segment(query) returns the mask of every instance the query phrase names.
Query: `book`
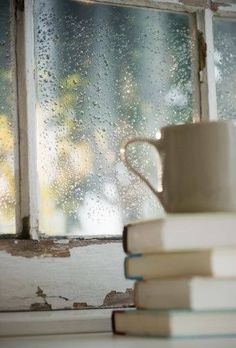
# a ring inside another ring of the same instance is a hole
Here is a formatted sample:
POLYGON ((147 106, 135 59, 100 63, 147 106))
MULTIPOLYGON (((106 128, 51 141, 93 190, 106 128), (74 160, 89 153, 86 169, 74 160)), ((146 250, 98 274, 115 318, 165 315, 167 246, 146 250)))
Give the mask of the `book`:
POLYGON ((114 311, 112 315, 112 327, 115 334, 144 336, 179 337, 194 337, 205 336, 236 335, 236 311, 197 311, 199 312, 191 311, 166 311, 144 310, 134 310, 132 311, 114 311))
POLYGON ((226 279, 202 278, 195 277, 193 278, 187 278, 159 280, 139 281, 135 283, 134 294, 134 301, 137 308, 144 309, 181 309, 202 310, 225 309, 236 309, 236 279, 226 279))
POLYGON ((130 224, 124 227, 123 234, 123 248, 126 253, 153 253, 161 251, 168 251, 188 249, 205 249, 228 246, 236 246, 236 214, 230 213, 197 213, 193 214, 169 214, 166 218, 144 221, 130 224))
POLYGON ((210 277, 236 277, 236 248, 223 248, 219 249, 189 251, 169 252, 141 255, 130 255, 125 258, 125 266, 124 266, 126 278, 130 279, 143 280, 173 277, 209 276, 210 277))

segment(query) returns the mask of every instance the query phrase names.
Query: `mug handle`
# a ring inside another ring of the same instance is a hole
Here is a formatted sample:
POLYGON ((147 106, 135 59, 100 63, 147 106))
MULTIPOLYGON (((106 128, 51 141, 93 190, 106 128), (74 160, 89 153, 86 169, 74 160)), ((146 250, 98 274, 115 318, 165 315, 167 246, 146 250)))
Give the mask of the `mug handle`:
POLYGON ((160 155, 162 141, 161 139, 157 140, 145 138, 138 137, 122 142, 120 149, 120 156, 122 161, 128 168, 131 171, 141 179, 149 188, 160 201, 163 206, 163 202, 162 193, 163 193, 162 186, 162 164, 161 160, 160 155), (159 156, 158 157, 157 168, 158 166, 158 184, 160 187, 160 189, 155 189, 144 175, 138 172, 130 163, 127 156, 127 152, 126 151, 128 146, 134 143, 147 143, 155 147, 159 156))

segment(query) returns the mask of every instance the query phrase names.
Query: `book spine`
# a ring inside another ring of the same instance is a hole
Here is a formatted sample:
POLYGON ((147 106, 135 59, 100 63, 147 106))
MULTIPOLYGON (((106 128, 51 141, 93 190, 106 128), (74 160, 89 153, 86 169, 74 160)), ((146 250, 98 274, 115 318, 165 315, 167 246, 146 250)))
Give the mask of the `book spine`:
POLYGON ((128 246, 128 225, 124 226, 123 232, 123 236, 122 243, 124 252, 127 254, 129 253, 128 246))
POLYGON ((128 269, 129 267, 128 266, 130 259, 140 257, 142 257, 142 254, 132 254, 130 255, 126 257, 125 256, 124 265, 124 270, 125 278, 131 280, 143 280, 143 276, 141 275, 137 275, 133 276, 129 274, 128 269))
POLYGON ((120 313, 124 313, 125 311, 120 310, 118 311, 113 311, 112 314, 111 322, 112 326, 112 331, 114 334, 121 335, 126 335, 126 333, 125 332, 121 332, 116 329, 115 320, 115 318, 116 314, 120 313))

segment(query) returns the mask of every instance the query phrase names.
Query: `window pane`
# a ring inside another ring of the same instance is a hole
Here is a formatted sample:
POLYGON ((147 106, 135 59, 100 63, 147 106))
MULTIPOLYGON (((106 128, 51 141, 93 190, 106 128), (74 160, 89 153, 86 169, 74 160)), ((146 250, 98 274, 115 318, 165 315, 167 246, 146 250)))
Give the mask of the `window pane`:
POLYGON ((214 21, 214 34, 215 56, 215 70, 216 82, 217 102, 218 114, 219 118, 224 119, 236 119, 236 68, 236 21, 232 21, 215 18, 214 21))
POLYGON ((11 57, 12 49, 12 45, 10 29, 11 25, 10 20, 10 1, 0 0, 0 9, 1 7, 0 16, 0 233, 15 233, 15 194, 14 171, 14 150, 13 127, 13 116, 14 112, 13 101, 13 82, 12 55, 11 57))
MULTIPOLYGON (((37 68, 37 77, 38 167, 40 186, 40 231, 47 234, 70 234, 74 235, 121 234, 122 224, 132 220, 155 217, 163 213, 157 200, 140 180, 128 172, 119 159, 119 146, 123 139, 141 135, 155 138, 158 128, 166 124, 191 121, 193 112, 192 101, 190 16, 138 8, 125 8, 106 5, 84 4, 77 1, 52 1, 40 0, 35 2, 35 16, 36 24, 35 33, 37 68)), ((133 162, 154 181, 156 176, 155 157, 151 150, 144 147, 135 153, 133 162)))

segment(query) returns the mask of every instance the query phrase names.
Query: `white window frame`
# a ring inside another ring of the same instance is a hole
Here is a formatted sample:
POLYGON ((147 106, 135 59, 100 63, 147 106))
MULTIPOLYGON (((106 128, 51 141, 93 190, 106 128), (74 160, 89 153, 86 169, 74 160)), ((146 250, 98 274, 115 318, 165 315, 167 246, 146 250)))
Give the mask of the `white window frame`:
MULTIPOLYGON (((124 256, 121 244, 121 237, 109 237, 86 239, 55 239, 39 240, 38 231, 38 225, 36 153, 36 129, 35 114, 36 106, 34 54, 33 17, 32 12, 34 0, 12 0, 12 11, 15 15, 15 21, 12 28, 14 33, 14 49, 16 53, 15 73, 16 77, 16 97, 17 101, 16 112, 17 136, 18 140, 15 153, 16 167, 16 180, 18 189, 16 200, 17 211, 16 215, 17 239, 7 240, 0 239, 0 279, 4 280, 0 283, 0 311, 25 310, 106 308, 110 307, 128 305, 132 302, 131 293, 128 289, 132 287, 132 282, 125 280, 123 273, 123 262, 124 256)), ((202 0, 97 0, 91 1, 83 0, 89 2, 128 6, 140 6, 164 10, 191 13, 193 24, 192 39, 194 43, 193 47, 193 78, 195 114, 192 122, 217 119, 216 85, 214 71, 213 27, 212 23, 213 15, 236 18, 236 5, 230 0, 213 1, 202 0)))

